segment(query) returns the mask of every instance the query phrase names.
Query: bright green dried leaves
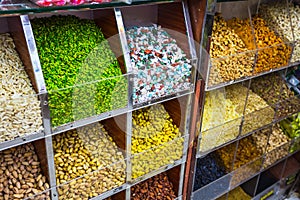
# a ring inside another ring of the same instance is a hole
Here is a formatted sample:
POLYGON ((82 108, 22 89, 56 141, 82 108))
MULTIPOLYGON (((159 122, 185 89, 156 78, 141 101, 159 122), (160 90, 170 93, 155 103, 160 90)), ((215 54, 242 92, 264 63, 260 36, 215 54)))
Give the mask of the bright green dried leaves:
POLYGON ((53 16, 49 18, 37 18, 32 20, 32 25, 36 41, 43 72, 49 94, 49 104, 51 113, 52 125, 56 126, 105 112, 126 106, 127 101, 127 82, 123 77, 119 65, 104 36, 93 20, 84 19, 80 19, 74 16, 53 16))

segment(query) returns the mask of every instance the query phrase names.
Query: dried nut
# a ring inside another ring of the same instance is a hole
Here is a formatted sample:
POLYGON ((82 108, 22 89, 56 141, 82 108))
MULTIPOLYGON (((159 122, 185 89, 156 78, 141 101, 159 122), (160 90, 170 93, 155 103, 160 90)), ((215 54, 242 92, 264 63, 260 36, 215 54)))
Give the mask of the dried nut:
POLYGON ((255 79, 251 82, 251 89, 260 96, 271 106, 275 109, 276 109, 276 118, 281 118, 291 114, 299 111, 300 109, 300 99, 296 96, 295 96, 294 92, 289 89, 284 80, 279 73, 274 73, 267 76, 260 77, 255 79))
MULTIPOLYGON (((121 185, 125 183, 125 174, 126 166, 123 155, 105 129, 103 125, 99 123, 96 123, 73 130, 55 136, 53 141, 54 155, 54 159, 56 167, 56 171, 59 199, 67 199, 71 198, 89 199, 121 185), (78 179, 74 178, 82 177, 78 179)), ((50 185, 44 185, 45 189, 50 185)))
MULTIPOLYGON (((29 198, 33 195, 44 191, 37 187, 40 183, 37 180, 38 177, 43 177, 39 180, 43 183, 41 184, 46 184, 46 178, 41 173, 40 164, 36 165, 38 171, 32 172, 30 163, 39 163, 38 158, 35 153, 34 147, 31 143, 24 145, 16 147, 6 150, 0 152, 0 156, 1 170, 3 170, 2 176, 0 179, 0 193, 3 193, 5 199, 20 199, 29 198), (11 163, 5 162, 9 157, 13 162, 11 163), (30 193, 35 190, 34 194, 30 193), (6 173, 11 172, 12 173, 6 173)), ((50 200, 50 196, 43 194, 43 199, 50 200)), ((31 197, 35 199, 40 199, 38 196, 31 197)))
POLYGON ((282 67, 287 65, 291 54, 292 49, 290 45, 285 44, 283 40, 276 35, 266 24, 265 20, 256 15, 253 19, 253 23, 256 42, 257 48, 259 49, 258 56, 254 70, 254 73, 259 73, 264 71, 268 71, 272 69, 282 67))
MULTIPOLYGON (((40 103, 33 89, 28 76, 16 50, 13 40, 7 32, 6 34, 0 34, 0 49, 1 53, 0 70, 0 137, 0 143, 9 140, 31 133, 37 132, 43 129, 42 126, 42 121, 40 103)), ((13 160, 6 159, 7 164, 13 164, 13 160)))
MULTIPOLYGON (((250 46, 245 44, 245 43, 237 33, 234 29, 234 26, 229 26, 225 20, 221 16, 217 15, 214 20, 212 36, 211 41, 210 51, 211 63, 212 65, 210 71, 209 82, 209 86, 238 79, 247 76, 251 76, 253 70, 255 53, 250 51, 254 49, 254 45, 250 46)), ((249 44, 255 42, 251 35, 247 38, 249 44)))
POLYGON ((164 106, 160 104, 156 104, 156 105, 146 108, 138 110, 133 112, 133 124, 132 145, 131 150, 132 156, 132 178, 136 178, 141 176, 145 174, 158 169, 166 165, 171 164, 175 161, 181 159, 183 152, 183 145, 184 139, 178 128, 174 123, 167 111, 165 110, 164 106))
POLYGON ((133 186, 131 189, 131 200, 150 199, 161 199, 174 200, 176 197, 174 192, 172 183, 170 182, 166 173, 163 173, 148 179, 145 181, 133 186))

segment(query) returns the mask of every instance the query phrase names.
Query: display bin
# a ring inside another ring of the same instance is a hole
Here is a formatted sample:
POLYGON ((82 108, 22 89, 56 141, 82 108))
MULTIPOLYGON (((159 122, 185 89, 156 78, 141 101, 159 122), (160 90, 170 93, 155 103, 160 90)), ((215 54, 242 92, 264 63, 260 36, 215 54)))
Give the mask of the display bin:
POLYGON ((36 140, 45 136, 43 120, 44 114, 43 112, 44 108, 41 102, 44 98, 44 85, 43 81, 36 77, 37 74, 41 75, 39 66, 34 63, 35 46, 30 39, 30 31, 25 32, 28 27, 24 21, 24 16, 16 17, 0 17, 0 33, 1 63, 0 78, 1 80, 0 89, 0 150, 6 149, 14 146, 36 140))
POLYGON ((121 115, 116 117, 105 120, 62 133, 58 134, 53 137, 53 147, 56 176, 56 182, 59 198, 64 199, 74 197, 79 197, 85 199, 92 198, 98 196, 106 196, 117 191, 121 190, 126 182, 126 170, 127 156, 125 152, 126 146, 126 138, 124 122, 126 119, 126 115, 121 115))
POLYGON ((276 120, 280 120, 288 117, 299 112, 300 110, 300 95, 298 94, 296 95, 292 94, 291 97, 289 97, 285 99, 281 99, 276 106, 277 107, 276 112, 276 120))
POLYGON ((192 198, 190 198, 196 200, 199 199, 214 199, 218 197, 223 194, 229 190, 230 183, 232 176, 231 174, 228 174, 207 185, 202 188, 197 190, 192 193, 192 198))
POLYGON ((221 195, 229 190, 230 183, 232 175, 227 171, 223 165, 222 161, 215 152, 202 157, 197 159, 197 163, 195 167, 194 183, 192 195, 191 199, 214 199, 221 195))
POLYGON ((225 123, 221 125, 202 132, 200 136, 198 138, 199 142, 197 143, 201 144, 197 147, 199 148, 198 153, 198 158, 200 155, 204 155, 225 144, 233 140, 239 136, 241 123, 242 122, 242 118, 238 118, 231 121, 225 123))
POLYGON ((260 176, 257 176, 251 179, 245 183, 241 185, 244 191, 252 197, 252 199, 262 199, 260 198, 268 199, 272 199, 277 196, 277 195, 279 191, 279 179, 275 178, 270 172, 271 171, 263 171, 260 176))
POLYGON ((120 9, 122 15, 125 28, 128 48, 130 52, 130 62, 134 76, 132 84, 133 86, 132 94, 133 108, 139 108, 157 102, 194 92, 197 59, 195 53, 188 14, 182 2, 174 2, 168 3, 135 7, 125 7, 120 9), (145 39, 149 42, 144 43, 145 39))
MULTIPOLYGON (((259 109, 255 108, 253 108, 258 110, 252 111, 250 114, 246 113, 243 120, 242 129, 241 135, 245 135, 256 130, 266 126, 272 123, 274 118, 275 112, 271 106, 269 106, 263 101, 265 100, 260 99, 259 98, 257 102, 253 97, 254 102, 259 103, 261 103, 267 105, 266 107, 260 106, 257 107, 263 107, 259 109)), ((246 111, 247 109, 247 108, 249 104, 246 107, 246 111)), ((251 102, 251 100, 249 97, 248 100, 250 99, 251 102)), ((248 107, 251 109, 254 109, 252 108, 248 107)))
POLYGON ((272 165, 273 165, 284 158, 289 154, 289 150, 291 143, 291 141, 289 141, 285 143, 270 151, 266 152, 266 154, 264 160, 264 165, 263 163, 264 168, 266 168, 272 165))
MULTIPOLYGON (((250 19, 251 14, 246 1, 239 1, 239 7, 236 2, 217 3, 215 9, 218 14, 214 17, 207 15, 206 22, 206 31, 204 31, 203 42, 204 53, 200 57, 207 56, 207 62, 200 67, 200 73, 206 82, 206 90, 211 90, 237 82, 244 78, 252 75, 253 67, 254 67, 256 51, 253 47, 248 48, 243 41, 244 38, 240 38, 227 24, 227 20, 237 17, 245 19, 250 19), (226 42, 221 39, 226 37, 226 42), (222 31, 216 31, 222 29, 222 31), (229 6, 231 10, 229 11, 229 6)), ((252 38, 246 38, 250 43, 254 44, 254 37, 252 34, 252 38)), ((253 27, 249 27, 250 33, 253 27)))
POLYGON ((32 142, 8 149, 4 150, 0 152, 1 168, 2 173, 1 177, 1 185, 3 186, 1 192, 1 197, 9 199, 22 199, 27 198, 32 199, 37 194, 39 195, 39 199, 50 199, 49 181, 48 166, 48 161, 46 155, 46 142, 43 138, 32 142))
POLYGON ((130 199, 134 200, 137 199, 143 199, 152 198, 156 199, 160 197, 160 198, 173 199, 180 199, 181 197, 181 193, 182 189, 180 186, 181 176, 180 174, 182 169, 181 166, 178 166, 161 173, 146 180, 138 183, 130 187, 130 195, 131 193, 130 199))
MULTIPOLYGON (((262 18, 258 18, 256 11, 260 8, 259 2, 239 1, 232 1, 230 2, 220 2, 216 4, 216 14, 215 19, 213 24, 209 14, 206 20, 206 25, 203 38, 204 38, 203 44, 204 52, 200 57, 209 56, 205 50, 210 52, 210 57, 206 59, 200 58, 205 61, 208 65, 203 64, 200 69, 200 73, 206 82, 206 91, 211 90, 234 83, 249 79, 258 76, 291 66, 289 62, 294 42, 293 38, 287 39, 282 35, 276 33, 280 31, 270 29, 266 24, 262 18), (245 49, 234 50, 229 44, 239 41, 245 49), (210 36, 209 30, 213 29, 214 25, 216 30, 220 30, 223 26, 223 31, 218 32, 213 30, 210 36), (231 39, 222 41, 222 38, 226 38, 225 34, 231 39), (266 34, 269 37, 261 37, 260 34, 266 34), (267 42, 261 38, 268 38, 267 42), (263 30, 261 33, 257 30, 263 30), (208 41, 211 44, 207 45, 208 41), (220 67, 224 65, 225 67, 220 67)), ((287 4, 285 4, 285 10, 288 11, 287 4)), ((289 14, 285 17, 289 20, 289 14)), ((291 30, 290 22, 288 28, 291 30)))
POLYGON ((59 15, 42 13, 29 16, 36 43, 48 93, 52 132, 57 133, 81 126, 88 123, 93 122, 126 112, 128 109, 128 72, 123 53, 116 20, 114 9, 108 8, 109 9, 69 12, 59 15), (44 26, 46 21, 49 26, 44 26), (64 25, 67 20, 69 25, 64 25), (68 47, 73 50, 67 51, 68 47))
POLYGON ((98 197, 105 198, 126 188, 125 184, 125 171, 123 167, 125 162, 121 161, 122 162, 117 162, 105 167, 99 168, 99 169, 72 180, 68 181, 57 186, 58 199, 67 199, 72 198, 89 199, 94 197, 98 197), (111 173, 115 174, 112 178, 110 175, 111 173))
POLYGON ((298 23, 300 14, 299 3, 298 1, 292 0, 291 2, 290 0, 288 5, 290 16, 292 28, 295 43, 294 45, 293 52, 291 60, 291 62, 295 63, 299 62, 300 58, 300 51, 299 53, 300 47, 300 42, 299 37, 300 39, 300 33, 298 29, 298 23))
POLYGON ((277 72, 254 79, 251 82, 250 88, 254 92, 267 102, 267 104, 271 106, 275 111, 275 120, 279 121, 280 120, 298 111, 299 109, 299 98, 297 94, 290 90, 283 77, 285 72, 283 70, 278 72, 277 72))
POLYGON ((232 172, 232 177, 230 185, 230 188, 234 188, 247 180, 256 174, 260 171, 262 162, 263 162, 263 158, 261 157, 258 158, 238 168, 232 172))
POLYGON ((136 182, 145 178, 143 176, 169 166, 175 166, 173 164, 185 162, 187 147, 188 135, 186 118, 188 114, 188 106, 187 101, 188 97, 183 97, 171 100, 162 104, 158 104, 135 111, 132 114, 133 123, 132 130, 132 134, 127 136, 131 138, 131 174, 129 180, 136 182))

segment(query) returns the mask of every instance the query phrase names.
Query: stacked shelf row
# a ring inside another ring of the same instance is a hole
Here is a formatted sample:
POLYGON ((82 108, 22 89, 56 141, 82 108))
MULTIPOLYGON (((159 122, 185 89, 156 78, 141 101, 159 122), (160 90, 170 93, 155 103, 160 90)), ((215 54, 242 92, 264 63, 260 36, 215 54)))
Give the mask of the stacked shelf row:
POLYGON ((103 199, 118 193, 126 199, 139 198, 139 190, 144 191, 143 186, 139 189, 140 181, 154 182, 152 187, 157 188, 157 182, 168 185, 171 191, 164 194, 172 199, 181 198, 188 141, 189 137, 191 104, 195 81, 197 63, 188 20, 189 19, 184 2, 132 7, 69 12, 58 15, 51 13, 44 13, 0 18, 3 65, 0 76, 2 81, 1 100, 0 150, 2 159, 1 172, 3 176, 0 187, 1 199, 94 199, 103 199), (179 13, 175 17, 171 12, 170 7, 179 13), (28 174, 32 170, 37 173, 28 174))
MULTIPOLYGON (((199 72, 204 81, 204 98, 199 100, 200 108, 197 113, 196 132, 197 140, 195 144, 195 165, 191 164, 191 172, 189 177, 193 180, 192 189, 188 186, 188 199, 215 199, 239 186, 254 176, 259 176, 265 171, 298 151, 298 135, 284 134, 283 123, 289 124, 296 118, 292 116, 300 111, 300 95, 293 87, 288 79, 297 67, 299 60, 297 51, 298 31, 294 24, 299 21, 294 17, 300 14, 297 9, 299 5, 294 2, 280 1, 250 1, 206 1, 206 12, 203 22, 202 40, 199 50, 201 61, 199 72)), ((257 195, 256 192, 250 199, 257 195)), ((257 184, 251 186, 256 188, 257 184)))
POLYGON ((287 3, 287 1, 233 1, 231 2, 221 2, 213 5, 213 11, 208 11, 206 16, 205 27, 203 33, 202 49, 201 50, 203 64, 200 69, 200 73, 206 82, 206 90, 211 90, 235 83, 250 79, 261 75, 292 66, 299 62, 298 41, 299 36, 296 26, 299 13, 299 5, 291 3, 287 3))
POLYGON ((293 132, 299 132, 299 126, 297 126, 299 120, 295 121, 300 114, 294 116, 256 132, 235 142, 229 144, 203 157, 197 159, 197 163, 195 169, 194 191, 192 195, 193 199, 214 199, 228 191, 232 190, 251 178, 271 168, 297 152, 299 152, 299 135, 291 136, 284 127, 288 124, 295 128, 293 132), (295 122, 291 123, 290 124, 291 120, 295 122))

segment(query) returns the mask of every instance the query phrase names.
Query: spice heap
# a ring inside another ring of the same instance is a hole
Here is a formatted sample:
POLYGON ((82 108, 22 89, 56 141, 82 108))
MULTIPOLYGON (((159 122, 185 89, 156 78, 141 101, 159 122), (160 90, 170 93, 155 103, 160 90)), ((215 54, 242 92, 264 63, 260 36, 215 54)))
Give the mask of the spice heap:
POLYGON ((300 99, 296 96, 295 96, 294 92, 290 90, 281 76, 280 73, 272 73, 272 74, 254 79, 251 83, 251 89, 257 94, 261 97, 271 106, 275 109, 277 109, 276 112, 276 118, 281 118, 293 113, 294 113, 300 110, 300 99))
POLYGON ((24 66, 15 48, 15 45, 10 34, 6 33, 7 34, 0 34, 0 51, 1 55, 0 68, 0 135, 0 142, 11 140, 21 136, 43 130, 40 103, 33 89, 29 78, 25 71, 24 66))
POLYGON ((117 146, 100 123, 96 123, 83 127, 79 128, 76 130, 66 132, 55 136, 53 141, 54 155, 54 159, 56 167, 57 183, 60 187, 58 188, 59 198, 64 199, 79 197, 82 199, 87 199, 98 195, 106 191, 119 186, 125 183, 125 172, 126 166, 122 152, 118 148, 117 146), (80 177, 82 178, 75 179, 75 178, 80 177))
POLYGON ((157 104, 150 107, 141 109, 133 112, 133 127, 132 142, 131 153, 133 154, 132 161, 132 178, 136 178, 166 165, 171 164, 175 161, 181 159, 183 152, 183 146, 184 138, 179 130, 179 128, 174 124, 173 120, 165 109, 163 105, 157 104))
POLYGON ((32 26, 36 41, 43 72, 49 94, 49 103, 52 125, 56 126, 105 112, 125 106, 127 102, 127 87, 118 63, 115 56, 111 50, 108 43, 94 21, 85 19, 80 19, 74 16, 53 16, 49 18, 36 18, 32 20, 32 26))
POLYGON ((132 65, 135 75, 133 89, 133 103, 138 104, 169 95, 176 94, 176 93, 190 89, 191 85, 191 72, 192 67, 189 59, 187 59, 186 55, 181 48, 177 45, 176 40, 172 38, 168 33, 159 26, 153 25, 155 26, 143 27, 135 27, 126 31, 127 39, 130 50, 131 65, 132 65))
POLYGON ((194 187, 194 191, 195 191, 225 175, 226 173, 225 169, 222 166, 221 167, 217 161, 217 157, 212 154, 210 154, 202 158, 197 160, 197 164, 195 178, 194 187))
POLYGON ((168 177, 166 173, 162 173, 160 174, 155 176, 143 182, 133 186, 131 189, 131 200, 142 200, 140 199, 147 200, 152 200, 156 199, 167 200, 175 200, 176 196, 174 191, 173 190, 173 184, 170 182, 168 177))
MULTIPOLYGON (((237 34, 233 28, 229 26, 225 20, 219 15, 216 15, 214 19, 213 30, 211 39, 210 54, 212 66, 210 70, 209 81, 209 86, 215 85, 221 83, 239 79, 247 76, 251 76, 253 70, 255 53, 249 50, 253 50, 253 47, 248 47, 243 40, 242 37, 247 37, 246 41, 251 40, 251 35, 245 35, 241 37, 237 34)), ((254 41, 253 36, 252 37, 252 41, 254 41)))
POLYGON ((1 176, 0 181, 0 199, 6 200, 11 199, 25 199, 29 197, 39 200, 50 200, 50 196, 49 191, 39 195, 38 194, 50 188, 46 180, 46 177, 42 175, 41 165, 35 152, 33 144, 29 144, 23 145, 6 150, 0 152, 0 172, 1 176))

